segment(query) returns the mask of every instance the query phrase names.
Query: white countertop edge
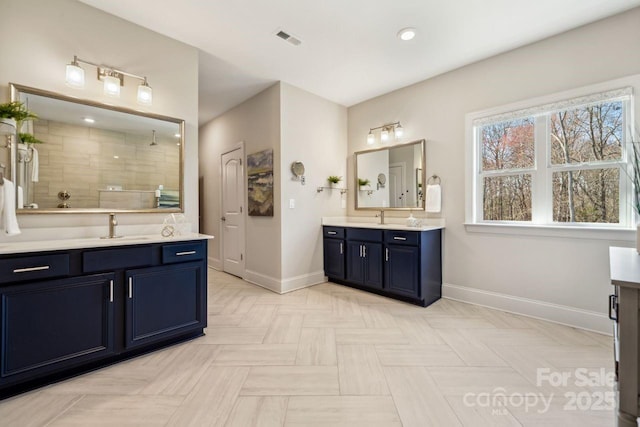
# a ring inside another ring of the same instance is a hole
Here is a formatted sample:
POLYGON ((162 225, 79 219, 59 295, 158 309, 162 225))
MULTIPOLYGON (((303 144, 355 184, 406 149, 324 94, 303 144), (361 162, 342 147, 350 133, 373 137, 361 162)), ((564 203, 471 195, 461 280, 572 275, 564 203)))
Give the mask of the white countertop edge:
POLYGON ((99 248, 135 245, 144 244, 177 242, 195 240, 202 240, 213 239, 213 236, 196 233, 187 233, 179 236, 165 237, 158 235, 144 235, 124 236, 120 238, 106 239, 102 239, 97 237, 53 240, 28 241, 9 243, 0 243, 0 255, 6 255, 18 253, 37 252, 76 249, 99 248))
MULTIPOLYGON (((404 224, 396 223, 389 223, 381 224, 374 222, 367 222, 368 218, 350 217, 322 217, 322 225, 327 226, 345 227, 364 228, 391 230, 416 231, 426 231, 446 228, 444 227, 443 221, 437 220, 433 221, 427 220, 428 223, 418 227, 411 227, 404 224)), ((405 221, 404 219, 394 218, 392 219, 405 221)))

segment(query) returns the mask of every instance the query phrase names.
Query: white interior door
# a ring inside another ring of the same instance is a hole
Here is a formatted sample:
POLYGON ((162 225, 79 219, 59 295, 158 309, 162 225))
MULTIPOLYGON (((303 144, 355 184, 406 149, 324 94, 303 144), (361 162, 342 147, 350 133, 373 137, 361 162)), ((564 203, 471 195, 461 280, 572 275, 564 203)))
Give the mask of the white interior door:
POLYGON ((222 184, 222 216, 221 220, 222 234, 222 249, 223 271, 240 277, 244 277, 244 254, 245 238, 243 205, 244 197, 244 173, 243 164, 244 150, 242 147, 221 155, 222 184))
POLYGON ((405 207, 405 203, 404 190, 405 186, 404 179, 404 169, 402 165, 398 164, 393 164, 389 166, 389 189, 390 207, 405 207))

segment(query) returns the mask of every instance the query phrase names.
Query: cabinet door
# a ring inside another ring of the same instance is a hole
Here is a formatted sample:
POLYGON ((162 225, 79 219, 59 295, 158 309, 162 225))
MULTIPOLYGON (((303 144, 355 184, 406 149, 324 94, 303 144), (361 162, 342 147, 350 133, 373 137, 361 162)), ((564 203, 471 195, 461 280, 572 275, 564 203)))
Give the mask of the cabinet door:
POLYGON ((419 291, 419 258, 420 252, 419 247, 412 246, 388 245, 385 249, 386 278, 385 287, 388 291, 407 296, 416 297, 420 298, 419 291))
POLYGON ((126 294, 125 347, 132 348, 200 329, 206 326, 206 297, 205 264, 201 262, 178 264, 127 271, 125 275, 127 296, 126 294))
POLYGON ((382 252, 382 244, 374 243, 366 243, 363 248, 364 270, 364 284, 367 286, 378 289, 382 289, 383 285, 383 275, 382 252))
POLYGON ((347 241, 347 252, 346 279, 351 282, 359 284, 364 284, 364 270, 362 254, 363 250, 363 243, 355 241, 347 241))
POLYGON ((0 341, 1 366, 0 371, 0 383, 29 379, 41 374, 50 373, 88 361, 114 354, 114 331, 113 274, 102 274, 66 279, 52 280, 3 288, 0 291, 1 334, 0 341))
POLYGON ((330 278, 345 279, 345 265, 344 244, 344 240, 334 239, 324 239, 323 243, 324 259, 324 267, 325 275, 330 278))

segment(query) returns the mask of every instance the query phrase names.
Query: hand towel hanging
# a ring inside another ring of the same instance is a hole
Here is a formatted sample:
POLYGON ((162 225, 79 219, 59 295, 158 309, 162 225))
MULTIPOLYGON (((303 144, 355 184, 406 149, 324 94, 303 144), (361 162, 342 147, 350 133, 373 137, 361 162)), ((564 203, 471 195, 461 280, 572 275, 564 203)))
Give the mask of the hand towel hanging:
POLYGON ((431 184, 426 186, 426 212, 433 213, 439 213, 441 210, 441 184, 431 184))
POLYGON ((0 200, 0 213, 1 227, 7 235, 17 235, 21 233, 16 216, 16 197, 14 184, 12 182, 5 178, 0 192, 2 196, 2 200, 0 200))

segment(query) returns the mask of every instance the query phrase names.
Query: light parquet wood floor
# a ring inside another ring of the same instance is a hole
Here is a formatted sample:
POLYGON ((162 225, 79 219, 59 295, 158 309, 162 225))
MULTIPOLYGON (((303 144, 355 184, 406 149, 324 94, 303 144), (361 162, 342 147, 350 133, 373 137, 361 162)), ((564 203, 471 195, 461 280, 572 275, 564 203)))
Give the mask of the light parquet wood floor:
POLYGON ((209 270, 209 315, 206 336, 0 402, 0 426, 386 426, 605 426, 614 424, 614 412, 606 400, 612 398, 612 387, 603 379, 613 371, 612 338, 584 331, 449 300, 441 300, 425 309, 330 283, 322 284, 280 296, 226 274, 209 270), (565 381, 553 382, 539 376, 546 372, 555 380, 564 375, 565 381))

